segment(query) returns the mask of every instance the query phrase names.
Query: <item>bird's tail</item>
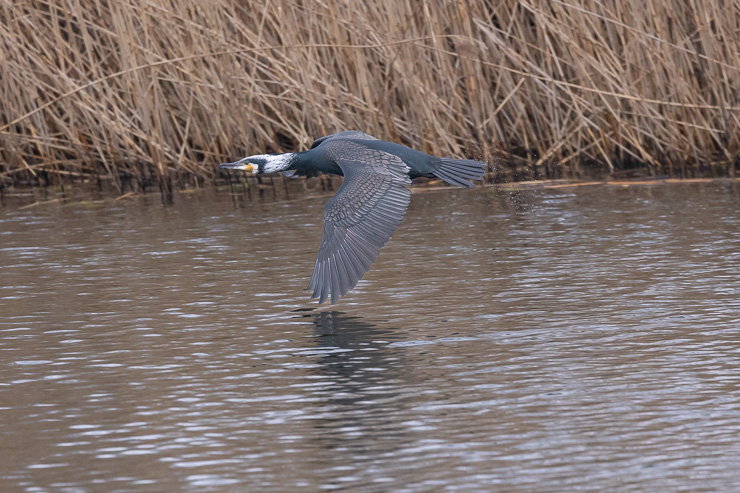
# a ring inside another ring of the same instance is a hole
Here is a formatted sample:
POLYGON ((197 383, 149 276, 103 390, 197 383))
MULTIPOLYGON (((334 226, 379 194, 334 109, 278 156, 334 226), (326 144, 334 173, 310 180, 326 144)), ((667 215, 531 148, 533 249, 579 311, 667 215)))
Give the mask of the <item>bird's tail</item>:
POLYGON ((437 170, 431 172, 436 176, 453 185, 467 188, 471 188, 475 186, 470 180, 478 180, 482 178, 487 168, 486 163, 479 161, 455 159, 447 157, 441 159, 441 164, 437 170))

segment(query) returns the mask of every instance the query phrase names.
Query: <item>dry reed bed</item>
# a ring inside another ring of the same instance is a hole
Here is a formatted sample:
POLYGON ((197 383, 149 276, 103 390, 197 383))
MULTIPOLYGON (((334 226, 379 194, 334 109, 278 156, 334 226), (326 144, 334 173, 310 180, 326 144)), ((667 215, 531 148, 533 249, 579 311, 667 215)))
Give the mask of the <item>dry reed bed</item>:
MULTIPOLYGON (((513 1, 385 0, 374 2, 271 0, 150 0, 143 2, 103 0, 6 0, 0 3, 0 184, 111 177, 121 190, 127 179, 170 187, 172 179, 197 182, 214 177, 216 163, 249 153, 303 149, 317 136, 351 127, 441 155, 465 155, 488 159, 506 150, 509 163, 520 177, 578 175, 584 165, 620 167, 644 163, 652 173, 692 173, 702 166, 719 175, 733 175, 739 149, 740 73, 735 61, 740 50, 740 0, 535 0, 513 1)), ((495 166, 494 175, 506 172, 507 166, 495 166)))

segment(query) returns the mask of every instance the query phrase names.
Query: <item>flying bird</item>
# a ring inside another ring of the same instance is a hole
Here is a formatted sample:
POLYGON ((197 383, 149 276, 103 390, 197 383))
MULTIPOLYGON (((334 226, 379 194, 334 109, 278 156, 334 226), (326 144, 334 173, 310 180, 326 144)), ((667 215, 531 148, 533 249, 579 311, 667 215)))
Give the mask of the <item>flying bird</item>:
POLYGON ((418 177, 436 177, 459 187, 470 188, 475 185, 470 181, 480 179, 485 173, 486 163, 478 161, 435 157, 396 143, 382 141, 360 131, 344 131, 316 139, 307 151, 294 153, 253 155, 232 163, 221 164, 219 168, 241 170, 254 174, 281 172, 286 176, 314 176, 321 172, 344 176, 344 181, 332 199, 326 204, 324 212, 324 233, 310 282, 306 290, 312 290, 311 298, 319 298, 319 303, 325 302, 330 295, 332 304, 354 287, 368 270, 384 244, 388 241, 406 213, 410 200, 411 179, 418 177))

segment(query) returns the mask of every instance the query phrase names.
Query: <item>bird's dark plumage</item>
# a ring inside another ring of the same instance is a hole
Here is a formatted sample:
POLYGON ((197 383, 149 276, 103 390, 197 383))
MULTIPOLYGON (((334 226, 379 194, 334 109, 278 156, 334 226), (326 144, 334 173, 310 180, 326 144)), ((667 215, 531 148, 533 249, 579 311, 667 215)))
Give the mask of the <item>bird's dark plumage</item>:
POLYGON ((470 181, 479 179, 483 176, 486 166, 484 162, 434 157, 395 143, 385 142, 358 131, 345 131, 316 139, 307 152, 250 156, 234 163, 221 164, 222 169, 243 169, 253 173, 282 172, 287 175, 310 176, 320 172, 344 175, 344 181, 335 195, 324 207, 324 234, 308 289, 312 291, 312 298, 319 298, 320 304, 330 297, 332 303, 352 289, 367 271, 382 247, 389 239, 404 217, 410 201, 410 179, 418 176, 437 177, 457 186, 468 188, 474 186, 470 181))

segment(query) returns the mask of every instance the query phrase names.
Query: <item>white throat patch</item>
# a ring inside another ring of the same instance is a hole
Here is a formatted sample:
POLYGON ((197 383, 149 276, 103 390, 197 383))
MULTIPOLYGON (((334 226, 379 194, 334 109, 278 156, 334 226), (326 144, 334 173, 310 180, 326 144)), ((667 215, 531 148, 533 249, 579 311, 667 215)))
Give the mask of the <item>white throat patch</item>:
POLYGON ((293 160, 293 154, 289 153, 274 155, 264 155, 254 156, 261 158, 265 160, 264 173, 269 173, 281 171, 287 169, 290 165, 293 160))

